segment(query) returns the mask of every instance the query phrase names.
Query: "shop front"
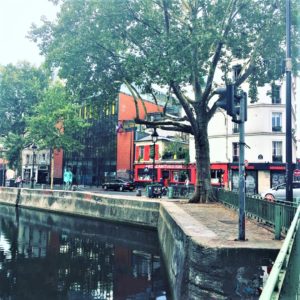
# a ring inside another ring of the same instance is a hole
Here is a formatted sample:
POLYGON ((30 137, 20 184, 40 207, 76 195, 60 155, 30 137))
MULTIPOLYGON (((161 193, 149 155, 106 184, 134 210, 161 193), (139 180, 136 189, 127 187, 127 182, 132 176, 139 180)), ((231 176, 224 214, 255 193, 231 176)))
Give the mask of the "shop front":
POLYGON ((142 185, 146 185, 152 182, 153 174, 154 172, 154 182, 161 182, 162 179, 165 186, 177 184, 184 184, 187 177, 193 182, 191 174, 191 168, 185 164, 173 163, 175 164, 166 164, 160 163, 155 165, 153 171, 153 164, 139 163, 135 165, 134 179, 136 183, 142 185))

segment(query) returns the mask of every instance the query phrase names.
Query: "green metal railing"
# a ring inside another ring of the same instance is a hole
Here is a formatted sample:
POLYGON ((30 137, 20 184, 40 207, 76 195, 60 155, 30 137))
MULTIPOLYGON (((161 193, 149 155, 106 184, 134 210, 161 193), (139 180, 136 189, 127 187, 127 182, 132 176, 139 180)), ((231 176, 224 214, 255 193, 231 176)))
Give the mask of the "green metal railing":
MULTIPOLYGON (((247 216, 256 218, 259 221, 267 223, 275 228, 275 238, 279 239, 282 232, 286 232, 289 228, 297 209, 297 204, 288 202, 274 202, 268 201, 264 199, 259 196, 246 196, 245 203, 245 212, 247 216)), ((216 189, 216 195, 217 199, 224 204, 234 208, 238 210, 239 204, 239 194, 221 189, 216 189)))
POLYGON ((300 252, 300 205, 297 210, 280 251, 276 259, 269 277, 264 287, 261 295, 259 299, 261 300, 280 299, 300 299, 300 258, 299 260, 300 252))
POLYGON ((193 194, 195 190, 195 187, 192 185, 187 186, 180 184, 182 185, 177 185, 169 186, 168 189, 168 198, 172 199, 173 198, 190 198, 193 194))

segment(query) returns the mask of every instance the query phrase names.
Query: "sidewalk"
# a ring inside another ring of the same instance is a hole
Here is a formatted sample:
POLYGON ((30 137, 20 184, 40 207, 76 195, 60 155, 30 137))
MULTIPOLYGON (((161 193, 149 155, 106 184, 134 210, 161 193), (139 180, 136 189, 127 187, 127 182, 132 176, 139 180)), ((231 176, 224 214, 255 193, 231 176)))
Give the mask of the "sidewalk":
POLYGON ((274 232, 272 232, 271 228, 255 220, 246 218, 245 225, 245 233, 246 241, 237 241, 238 237, 239 229, 238 223, 239 219, 238 212, 232 209, 227 208, 221 204, 217 203, 205 204, 190 204, 185 201, 181 201, 176 203, 177 208, 183 212, 188 216, 188 220, 184 222, 186 226, 202 227, 202 228, 210 231, 211 238, 208 241, 211 246, 218 247, 224 246, 229 247, 239 247, 271 249, 280 249, 283 242, 282 240, 279 241, 274 239, 274 232))

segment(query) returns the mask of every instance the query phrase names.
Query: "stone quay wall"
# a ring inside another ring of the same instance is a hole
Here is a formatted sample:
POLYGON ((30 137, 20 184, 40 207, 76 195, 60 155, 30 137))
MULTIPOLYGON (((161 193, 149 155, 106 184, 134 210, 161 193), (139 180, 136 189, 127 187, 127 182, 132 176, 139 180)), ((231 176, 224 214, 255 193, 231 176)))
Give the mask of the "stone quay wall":
POLYGON ((33 209, 45 210, 50 212, 61 213, 93 218, 115 222, 120 222, 159 230, 159 237, 161 248, 166 265, 172 297, 175 300, 181 299, 181 281, 185 272, 183 272, 186 256, 185 242, 186 238, 182 230, 176 224, 168 213, 166 208, 161 208, 165 203, 155 200, 146 200, 142 198, 135 199, 125 198, 120 199, 120 196, 103 195, 85 192, 59 191, 18 188, 0 187, 0 203, 33 209))

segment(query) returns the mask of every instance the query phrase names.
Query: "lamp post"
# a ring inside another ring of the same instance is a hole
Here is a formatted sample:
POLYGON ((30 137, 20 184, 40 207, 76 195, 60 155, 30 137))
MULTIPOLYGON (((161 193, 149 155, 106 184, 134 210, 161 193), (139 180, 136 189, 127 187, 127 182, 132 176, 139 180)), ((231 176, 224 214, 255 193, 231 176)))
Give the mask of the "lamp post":
POLYGON ((158 139, 158 134, 156 130, 156 128, 155 126, 153 132, 151 136, 153 144, 153 161, 152 178, 152 183, 154 183, 155 179, 155 157, 156 153, 155 149, 155 145, 158 139))
POLYGON ((32 169, 31 184, 31 189, 35 188, 34 187, 35 175, 34 168, 35 170, 35 152, 37 148, 37 147, 34 143, 31 148, 33 152, 32 165, 32 169))
POLYGON ((2 180, 1 185, 4 186, 5 186, 5 166, 4 159, 4 155, 5 151, 4 153, 4 148, 0 148, 0 150, 2 161, 2 180))
POLYGON ((292 183, 293 179, 292 166, 292 137, 291 114, 292 110, 291 99, 291 78, 292 70, 291 47, 291 0, 286 0, 286 67, 285 65, 286 73, 286 201, 290 201, 293 202, 293 194, 292 183))

